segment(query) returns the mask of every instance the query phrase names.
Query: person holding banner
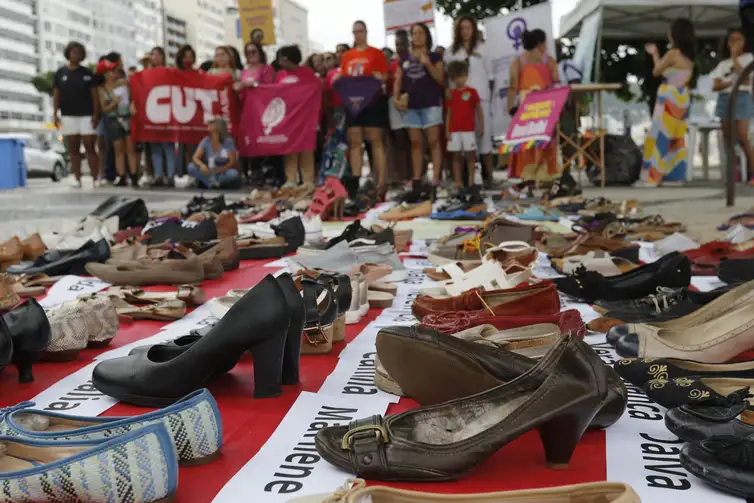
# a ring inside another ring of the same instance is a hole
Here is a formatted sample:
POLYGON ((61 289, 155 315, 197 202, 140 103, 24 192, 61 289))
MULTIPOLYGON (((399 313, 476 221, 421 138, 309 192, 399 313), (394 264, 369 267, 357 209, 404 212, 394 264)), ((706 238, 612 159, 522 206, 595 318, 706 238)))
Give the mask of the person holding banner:
MULTIPOLYGON (((343 178, 343 183, 349 192, 349 196, 353 199, 357 191, 363 168, 363 147, 365 139, 371 144, 373 163, 371 167, 375 171, 378 198, 384 200, 387 191, 386 184, 386 171, 387 161, 383 137, 384 132, 388 126, 388 113, 386 96, 381 90, 379 96, 356 116, 347 113, 346 122, 349 145, 349 156, 351 167, 351 176, 343 178)), ((362 21, 356 21, 353 25, 354 47, 346 52, 341 59, 341 71, 338 78, 365 77, 373 77, 383 82, 387 80, 388 62, 380 49, 367 45, 367 25, 362 21)))
POLYGON ((433 186, 439 186, 443 163, 443 148, 440 141, 444 119, 443 110, 445 74, 442 57, 437 52, 432 52, 433 42, 429 28, 421 22, 411 27, 411 53, 402 58, 396 73, 393 93, 396 105, 404 114, 404 119, 409 131, 413 171, 412 199, 421 199, 426 192, 422 186, 424 147, 424 137, 425 132, 433 165, 433 186))
MULTIPOLYGON (((455 22, 453 43, 445 53, 444 59, 447 66, 454 61, 462 61, 468 63, 468 86, 476 90, 481 101, 483 120, 478 126, 476 142, 477 151, 482 157, 487 181, 492 182, 493 164, 492 127, 491 102, 494 83, 494 73, 492 59, 488 53, 486 45, 482 40, 481 34, 476 20, 470 16, 462 16, 455 22), (486 134, 479 134, 482 130, 486 134)), ((449 88, 454 89, 454 84, 452 80, 449 88)))
MULTIPOLYGON (((527 94, 533 91, 550 88, 559 80, 557 64, 556 60, 546 53, 546 33, 540 29, 525 31, 522 36, 522 41, 524 52, 512 62, 510 73, 510 85, 507 98, 507 109, 512 117, 517 109, 516 101, 522 103, 527 94)), ((509 170, 511 178, 520 178, 526 181, 551 181, 558 175, 557 158, 557 141, 551 141, 544 149, 535 147, 511 153, 509 170)))
MULTIPOLYGON (((307 66, 302 66, 303 57, 299 47, 295 45, 283 46, 278 52, 278 62, 281 68, 276 77, 276 83, 283 84, 295 84, 300 82, 313 80, 319 82, 319 79, 312 69, 307 66)), ((314 149, 306 151, 292 153, 285 156, 285 167, 286 181, 282 188, 292 188, 299 186, 299 173, 301 173, 302 183, 315 187, 315 176, 314 149)))
POLYGON ((236 59, 230 47, 228 46, 218 46, 215 51, 215 55, 212 68, 207 73, 211 75, 223 75, 228 74, 232 75, 234 81, 238 81, 240 78, 240 69, 236 69, 236 59))

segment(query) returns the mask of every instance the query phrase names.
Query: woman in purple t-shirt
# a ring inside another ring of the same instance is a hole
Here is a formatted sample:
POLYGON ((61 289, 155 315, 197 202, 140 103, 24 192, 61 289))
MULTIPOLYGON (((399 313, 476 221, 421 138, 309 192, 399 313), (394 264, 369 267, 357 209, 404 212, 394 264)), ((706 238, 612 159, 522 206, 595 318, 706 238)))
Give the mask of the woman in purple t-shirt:
POLYGON ((395 82, 393 91, 396 107, 403 112, 404 121, 409 131, 411 143, 413 174, 413 190, 417 195, 422 192, 421 183, 423 165, 423 131, 425 131, 434 169, 434 185, 439 184, 442 167, 443 153, 440 139, 442 126, 444 122, 443 111, 444 83, 444 65, 442 55, 432 51, 433 43, 431 34, 427 26, 419 22, 411 27, 411 54, 402 57, 395 76, 395 82))

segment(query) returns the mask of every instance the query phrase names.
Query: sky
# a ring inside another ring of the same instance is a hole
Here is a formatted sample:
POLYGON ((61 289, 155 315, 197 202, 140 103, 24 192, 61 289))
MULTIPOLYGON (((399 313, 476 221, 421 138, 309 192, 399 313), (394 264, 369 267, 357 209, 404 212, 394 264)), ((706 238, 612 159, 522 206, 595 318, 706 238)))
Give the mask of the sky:
MULTIPOLYGON (((308 9, 309 39, 323 45, 326 50, 334 50, 336 44, 343 42, 348 43, 352 41, 351 31, 353 20, 363 20, 368 24, 370 45, 381 47, 385 45, 385 40, 383 13, 383 0, 294 0, 308 9)), ((436 45, 449 46, 452 39, 452 20, 436 13, 436 27, 433 34, 437 40, 436 45)), ((553 2, 553 21, 557 32, 561 17, 576 6, 577 0, 557 0, 553 2)))

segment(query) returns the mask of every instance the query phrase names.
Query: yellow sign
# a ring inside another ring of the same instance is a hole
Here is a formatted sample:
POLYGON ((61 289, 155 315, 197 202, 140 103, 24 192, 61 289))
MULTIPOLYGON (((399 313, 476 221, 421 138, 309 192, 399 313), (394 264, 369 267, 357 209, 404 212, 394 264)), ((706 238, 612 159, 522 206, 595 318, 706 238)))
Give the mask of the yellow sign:
POLYGON ((264 45, 272 45, 276 43, 274 21, 274 12, 272 4, 272 0, 238 0, 238 5, 240 20, 241 37, 245 44, 251 41, 259 42, 264 45))

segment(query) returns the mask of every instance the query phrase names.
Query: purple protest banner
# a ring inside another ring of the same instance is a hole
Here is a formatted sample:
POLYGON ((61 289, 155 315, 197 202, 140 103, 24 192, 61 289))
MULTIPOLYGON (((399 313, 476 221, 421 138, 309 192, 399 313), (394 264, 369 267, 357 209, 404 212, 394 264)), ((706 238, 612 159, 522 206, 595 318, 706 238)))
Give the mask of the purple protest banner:
POLYGON ((356 118, 367 108, 375 102, 381 91, 383 82, 373 77, 341 77, 334 82, 333 87, 341 98, 345 108, 352 117, 356 118))

